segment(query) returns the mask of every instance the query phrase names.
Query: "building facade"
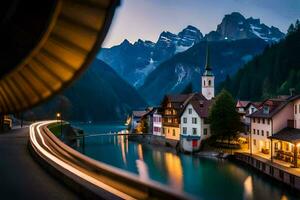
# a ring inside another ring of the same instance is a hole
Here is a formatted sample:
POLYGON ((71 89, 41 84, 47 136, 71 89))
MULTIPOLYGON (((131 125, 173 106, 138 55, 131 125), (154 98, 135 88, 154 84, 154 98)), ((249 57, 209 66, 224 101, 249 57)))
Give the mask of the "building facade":
POLYGON ((163 134, 162 119, 162 115, 159 110, 160 109, 154 109, 153 114, 153 135, 160 136, 164 136, 163 134))
POLYGON ((180 144, 183 151, 188 152, 193 152, 198 151, 200 150, 201 142, 209 137, 210 137, 210 126, 207 121, 208 113, 209 108, 211 104, 211 101, 207 100, 193 100, 188 103, 188 104, 182 113, 180 121, 181 122, 180 127, 180 144))
POLYGON ((270 138, 282 130, 288 127, 294 127, 295 125, 294 119, 298 117, 294 117, 294 104, 293 97, 287 97, 289 98, 284 98, 268 99, 263 102, 260 107, 257 111, 249 115, 251 119, 251 136, 252 144, 251 142, 252 149, 252 153, 262 153, 271 156, 271 154, 274 153, 274 148, 272 153, 271 151, 272 146, 270 138))

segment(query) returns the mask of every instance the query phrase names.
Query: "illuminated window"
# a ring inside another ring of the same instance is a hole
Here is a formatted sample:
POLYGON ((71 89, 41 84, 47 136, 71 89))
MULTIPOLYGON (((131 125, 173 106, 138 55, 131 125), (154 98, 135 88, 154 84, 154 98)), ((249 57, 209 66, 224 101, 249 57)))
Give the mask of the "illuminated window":
POLYGON ((173 130, 173 136, 175 136, 176 135, 175 130, 174 128, 173 130))
POLYGON ((255 140, 254 138, 253 143, 256 147, 256 139, 255 140))

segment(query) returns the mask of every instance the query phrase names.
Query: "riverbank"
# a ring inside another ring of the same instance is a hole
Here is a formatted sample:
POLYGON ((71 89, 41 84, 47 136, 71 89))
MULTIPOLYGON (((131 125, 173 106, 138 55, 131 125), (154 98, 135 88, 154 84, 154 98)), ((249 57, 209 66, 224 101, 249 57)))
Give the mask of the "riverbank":
POLYGON ((228 153, 224 153, 224 151, 219 151, 211 149, 194 152, 193 153, 184 151, 183 150, 180 146, 180 142, 175 140, 173 141, 165 139, 165 137, 153 135, 149 134, 151 135, 135 134, 137 135, 131 135, 127 138, 131 141, 138 142, 138 143, 150 145, 155 147, 158 148, 177 153, 181 153, 190 155, 196 157, 205 157, 212 158, 210 157, 219 158, 226 158, 230 155, 232 154, 228 153))
POLYGON ((247 153, 235 153, 234 157, 233 158, 234 160, 239 162, 240 163, 251 167, 263 174, 266 175, 274 180, 275 180, 299 192, 300 192, 300 169, 298 168, 292 168, 286 167, 276 163, 269 160, 255 155, 251 155, 247 153))

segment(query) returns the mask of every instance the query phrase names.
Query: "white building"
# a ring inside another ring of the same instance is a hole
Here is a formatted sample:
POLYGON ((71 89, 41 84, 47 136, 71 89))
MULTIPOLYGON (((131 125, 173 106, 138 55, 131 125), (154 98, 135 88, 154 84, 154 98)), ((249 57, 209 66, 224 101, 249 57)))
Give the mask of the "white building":
POLYGON ((153 135, 159 136, 163 136, 162 125, 162 117, 161 113, 159 113, 158 109, 155 109, 153 113, 153 135))
POLYGON ((180 121, 181 121, 180 128, 180 141, 181 147, 184 151, 189 152, 194 152, 199 150, 200 148, 201 142, 205 139, 206 139, 211 135, 210 130, 210 126, 207 122, 208 112, 209 114, 209 108, 211 104, 212 100, 198 100, 192 99, 188 104, 184 110, 181 116, 180 121))

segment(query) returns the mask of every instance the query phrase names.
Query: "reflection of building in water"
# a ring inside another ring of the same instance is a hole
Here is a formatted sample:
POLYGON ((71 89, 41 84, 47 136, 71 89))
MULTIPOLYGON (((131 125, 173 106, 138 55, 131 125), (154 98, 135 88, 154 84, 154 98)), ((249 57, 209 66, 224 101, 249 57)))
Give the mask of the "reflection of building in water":
POLYGON ((165 158, 166 168, 169 175, 169 181, 172 188, 183 190, 183 171, 180 158, 176 155, 168 152, 165 153, 165 158))
POLYGON ((137 147, 138 158, 140 159, 136 160, 136 164, 140 178, 143 180, 149 180, 149 176, 148 167, 146 163, 144 161, 143 156, 143 152, 142 145, 140 144, 138 144, 137 147))
POLYGON ((140 145, 139 143, 137 147, 138 149, 138 156, 140 160, 144 160, 143 157, 143 151, 141 143, 140 145))
POLYGON ((253 199, 253 183, 252 178, 253 177, 249 176, 245 179, 244 184, 244 198, 242 199, 248 200, 253 199))
POLYGON ((124 135, 119 136, 117 137, 118 139, 118 144, 119 144, 121 148, 122 158, 125 165, 127 165, 126 153, 125 150, 128 152, 128 141, 126 140, 124 135))

